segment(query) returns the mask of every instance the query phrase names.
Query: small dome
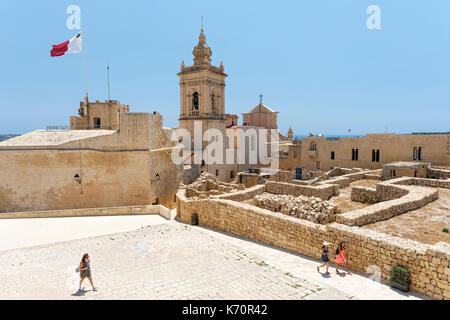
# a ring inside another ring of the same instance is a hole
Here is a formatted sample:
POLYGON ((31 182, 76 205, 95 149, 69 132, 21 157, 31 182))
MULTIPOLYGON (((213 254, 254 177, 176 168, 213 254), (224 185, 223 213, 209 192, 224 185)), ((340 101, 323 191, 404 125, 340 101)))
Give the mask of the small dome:
POLYGON ((205 64, 210 64, 211 60, 210 58, 212 55, 212 51, 206 42, 206 36, 205 36, 203 28, 201 28, 201 32, 199 36, 199 40, 198 44, 194 47, 193 53, 194 57, 194 65, 205 64))

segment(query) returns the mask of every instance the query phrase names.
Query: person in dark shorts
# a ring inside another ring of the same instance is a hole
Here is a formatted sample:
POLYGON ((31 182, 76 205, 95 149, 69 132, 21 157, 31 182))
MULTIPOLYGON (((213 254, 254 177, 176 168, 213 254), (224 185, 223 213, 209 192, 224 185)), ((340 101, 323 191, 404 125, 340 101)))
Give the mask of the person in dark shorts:
POLYGON ((91 273, 89 256, 86 252, 86 254, 84 254, 80 263, 79 269, 80 271, 80 281, 79 290, 81 290, 81 287, 82 283, 86 277, 87 277, 90 282, 93 289, 93 291, 97 291, 97 290, 94 286, 91 273))
POLYGON ((328 255, 330 254, 329 247, 328 249, 329 243, 325 241, 322 246, 321 250, 322 250, 321 258, 322 260, 322 264, 319 266, 317 266, 317 270, 320 274, 320 268, 323 268, 321 267, 326 266, 326 273, 324 274, 329 274, 328 270, 330 262, 328 255))

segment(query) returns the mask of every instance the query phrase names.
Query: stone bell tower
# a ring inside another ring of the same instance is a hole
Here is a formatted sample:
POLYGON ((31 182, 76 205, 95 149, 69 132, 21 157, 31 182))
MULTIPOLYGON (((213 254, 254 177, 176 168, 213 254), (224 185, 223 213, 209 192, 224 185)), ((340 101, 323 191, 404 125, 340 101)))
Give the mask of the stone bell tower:
MULTIPOLYGON (((212 51, 206 42, 206 36, 202 27, 198 43, 194 48, 193 52, 194 58, 194 64, 186 67, 183 60, 180 71, 177 75, 180 77, 180 128, 185 128, 190 132, 192 141, 192 150, 194 150, 194 122, 201 123, 201 131, 202 135, 207 129, 214 128, 220 130, 224 140, 226 135, 225 104, 225 79, 227 76, 224 72, 224 68, 222 64, 218 67, 212 65, 211 62, 212 51)), ((207 140, 202 142, 202 149, 209 144, 207 140)), ((212 173, 210 168, 203 171, 212 173)), ((214 168, 214 174, 218 172, 214 168)), ((225 140, 223 144, 225 147, 225 140)))

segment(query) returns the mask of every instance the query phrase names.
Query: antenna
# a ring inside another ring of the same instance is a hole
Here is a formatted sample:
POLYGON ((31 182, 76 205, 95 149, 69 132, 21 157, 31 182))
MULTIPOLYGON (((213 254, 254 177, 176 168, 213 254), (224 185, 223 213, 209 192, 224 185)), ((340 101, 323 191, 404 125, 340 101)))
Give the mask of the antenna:
POLYGON ((201 16, 201 29, 203 29, 203 16, 201 16))
POLYGON ((112 101, 110 99, 110 82, 109 67, 109 62, 107 62, 107 73, 108 89, 108 101, 112 101))

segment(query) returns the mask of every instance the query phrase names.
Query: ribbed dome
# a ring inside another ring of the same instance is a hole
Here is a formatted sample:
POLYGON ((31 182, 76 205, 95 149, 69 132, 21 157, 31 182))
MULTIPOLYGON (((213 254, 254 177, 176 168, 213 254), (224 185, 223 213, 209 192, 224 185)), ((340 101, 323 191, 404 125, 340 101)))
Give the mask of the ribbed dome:
POLYGON ((199 36, 199 40, 198 44, 194 47, 193 53, 194 57, 194 65, 209 64, 210 64, 211 60, 210 58, 212 55, 212 51, 206 42, 206 36, 205 36, 203 28, 201 28, 201 32, 199 36))

